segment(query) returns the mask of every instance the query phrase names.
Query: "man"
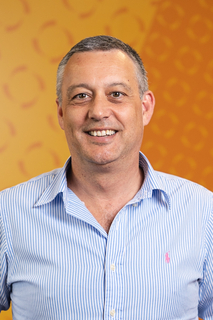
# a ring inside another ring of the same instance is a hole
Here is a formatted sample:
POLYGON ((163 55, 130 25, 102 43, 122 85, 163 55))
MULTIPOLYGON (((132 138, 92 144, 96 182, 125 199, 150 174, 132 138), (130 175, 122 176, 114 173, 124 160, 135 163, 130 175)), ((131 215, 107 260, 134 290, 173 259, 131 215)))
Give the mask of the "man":
POLYGON ((145 156, 139 153, 143 135, 143 127, 149 123, 154 109, 154 95, 148 89, 146 73, 139 57, 133 49, 119 40, 108 36, 99 36, 85 39, 72 48, 59 64, 57 80, 57 100, 59 124, 65 133, 71 156, 63 168, 40 176, 20 185, 2 192, 0 198, 1 228, 1 271, 0 304, 2 310, 7 309, 11 299, 14 319, 93 319, 122 319, 126 320, 147 319, 199 319, 213 319, 213 196, 211 192, 198 185, 183 179, 154 171, 145 156))

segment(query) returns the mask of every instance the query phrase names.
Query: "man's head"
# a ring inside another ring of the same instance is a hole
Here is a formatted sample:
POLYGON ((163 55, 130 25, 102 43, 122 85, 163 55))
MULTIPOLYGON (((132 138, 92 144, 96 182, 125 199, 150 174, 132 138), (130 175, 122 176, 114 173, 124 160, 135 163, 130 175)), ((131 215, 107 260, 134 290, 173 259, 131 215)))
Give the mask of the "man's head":
MULTIPOLYGON (((113 38, 103 36, 102 45, 105 50, 97 49, 93 50, 94 45, 85 50, 85 44, 82 50, 77 49, 82 46, 78 43, 62 61, 59 68, 59 95, 56 101, 58 106, 58 117, 60 126, 64 130, 72 158, 72 164, 76 163, 81 166, 95 164, 96 166, 115 163, 120 164, 124 162, 130 165, 137 162, 143 135, 143 127, 149 123, 154 109, 154 97, 151 91, 147 90, 146 72, 139 62, 140 59, 132 48, 113 38), (133 56, 125 52, 122 47, 135 54, 133 56), (117 47, 118 42, 122 49, 117 47), (111 44, 106 44, 108 39, 111 44), (112 49, 115 40, 116 45, 112 49)), ((82 41, 87 43, 91 40, 87 39, 82 41)), ((96 38, 91 38, 92 43, 96 38)))
POLYGON ((70 58, 74 53, 93 51, 108 51, 116 49, 121 51, 127 54, 131 58, 135 65, 136 69, 136 75, 138 80, 139 90, 141 98, 142 98, 144 92, 148 90, 148 82, 145 69, 141 59, 137 52, 127 44, 116 38, 109 36, 101 35, 103 36, 97 36, 86 38, 81 41, 74 46, 65 56, 60 63, 58 67, 57 76, 57 81, 56 90, 59 103, 63 102, 62 101, 61 89, 63 80, 64 69, 70 58))

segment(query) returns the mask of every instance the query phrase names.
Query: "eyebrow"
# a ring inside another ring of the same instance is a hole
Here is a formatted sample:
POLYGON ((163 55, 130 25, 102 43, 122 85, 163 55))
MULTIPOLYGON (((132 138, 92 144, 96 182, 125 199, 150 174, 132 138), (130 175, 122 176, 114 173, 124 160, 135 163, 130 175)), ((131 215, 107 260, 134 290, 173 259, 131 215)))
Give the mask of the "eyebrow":
POLYGON ((111 83, 110 82, 109 87, 116 86, 122 86, 129 91, 133 91, 132 90, 130 86, 123 82, 113 82, 115 83, 111 83))
POLYGON ((84 83, 79 83, 81 84, 73 85, 69 86, 67 89, 67 97, 69 97, 69 96, 72 92, 73 90, 80 87, 85 88, 89 90, 91 89, 90 86, 84 83))

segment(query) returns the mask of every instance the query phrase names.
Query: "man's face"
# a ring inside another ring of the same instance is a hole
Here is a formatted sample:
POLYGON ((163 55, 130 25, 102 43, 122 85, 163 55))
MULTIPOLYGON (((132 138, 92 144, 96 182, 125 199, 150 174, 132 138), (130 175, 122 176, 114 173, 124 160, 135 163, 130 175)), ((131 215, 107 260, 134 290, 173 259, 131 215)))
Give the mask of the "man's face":
POLYGON ((108 164, 120 160, 126 160, 134 156, 138 157, 138 153, 141 145, 143 134, 143 126, 147 124, 151 117, 154 105, 154 97, 150 91, 146 92, 141 101, 140 97, 135 65, 131 59, 124 53, 119 50, 113 50, 109 51, 99 51, 76 53, 70 58, 65 68, 62 89, 62 103, 60 106, 57 100, 59 124, 65 133, 72 159, 81 163, 90 162, 99 165, 108 164))

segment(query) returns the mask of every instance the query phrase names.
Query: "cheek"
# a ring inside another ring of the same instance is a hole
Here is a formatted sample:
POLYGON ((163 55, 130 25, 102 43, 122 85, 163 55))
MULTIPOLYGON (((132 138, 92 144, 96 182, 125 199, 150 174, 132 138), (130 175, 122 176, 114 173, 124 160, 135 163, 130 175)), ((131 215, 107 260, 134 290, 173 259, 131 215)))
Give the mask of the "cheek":
POLYGON ((64 114, 64 124, 66 128, 74 128, 79 126, 80 124, 80 118, 77 112, 73 112, 73 110, 71 110, 68 108, 64 114))
POLYGON ((132 109, 128 116, 126 122, 133 127, 136 131, 139 128, 143 127, 143 117, 142 108, 135 108, 133 111, 132 109))
POLYGON ((66 119, 64 121, 64 129, 67 139, 69 139, 70 142, 79 141, 83 139, 84 138, 83 133, 84 120, 79 113, 75 112, 70 112, 66 115, 66 119))

